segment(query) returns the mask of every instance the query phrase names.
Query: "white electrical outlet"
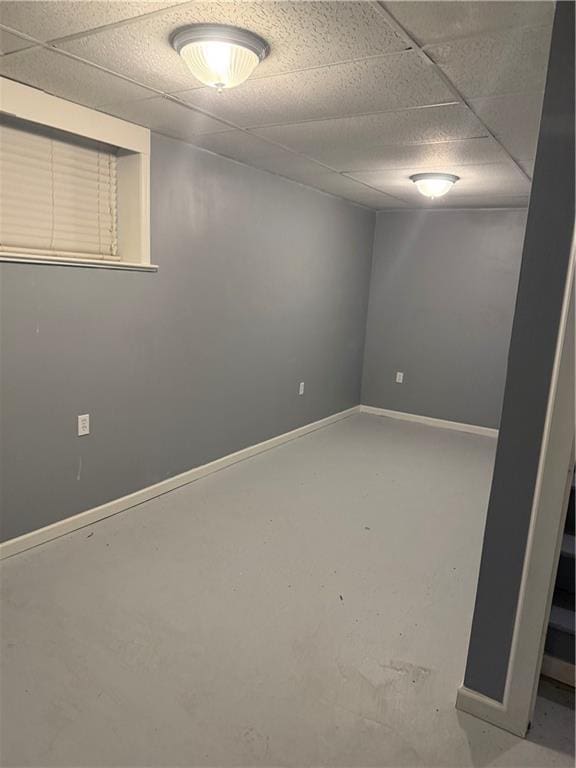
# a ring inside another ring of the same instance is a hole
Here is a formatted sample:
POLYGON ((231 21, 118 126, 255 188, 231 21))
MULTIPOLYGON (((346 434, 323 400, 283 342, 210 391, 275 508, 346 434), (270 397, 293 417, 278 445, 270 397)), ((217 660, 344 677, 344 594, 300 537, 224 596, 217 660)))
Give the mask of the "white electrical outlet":
POLYGON ((304 382, 300 382, 299 387, 299 393, 298 391, 299 396, 302 396, 304 393, 305 384, 304 382))
POLYGON ((396 383, 401 384, 403 383, 404 375, 404 373, 399 371, 397 372, 396 373, 396 383))
POLYGON ((82 436, 90 434, 90 418, 89 414, 84 414, 82 415, 78 415, 77 420, 77 432, 78 436, 82 436))

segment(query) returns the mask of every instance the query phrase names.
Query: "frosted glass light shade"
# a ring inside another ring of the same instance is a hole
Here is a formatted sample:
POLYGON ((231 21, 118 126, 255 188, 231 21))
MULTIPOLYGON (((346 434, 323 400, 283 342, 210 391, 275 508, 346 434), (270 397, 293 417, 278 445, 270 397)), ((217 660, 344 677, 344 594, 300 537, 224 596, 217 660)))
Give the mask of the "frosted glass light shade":
POLYGON ((440 173, 422 173, 413 175, 410 178, 415 184, 418 190, 422 195, 432 199, 440 197, 446 194, 459 179, 457 175, 440 173))
POLYGON ((178 30, 172 38, 172 45, 181 56, 192 73, 201 82, 220 91, 238 86, 250 76, 258 64, 269 53, 269 47, 263 39, 246 30, 220 25, 198 24, 178 30))
POLYGON ((180 54, 194 76, 204 84, 221 90, 235 87, 245 81, 252 73, 260 61, 258 57, 253 51, 234 44, 218 41, 208 41, 188 44, 181 49, 180 54))

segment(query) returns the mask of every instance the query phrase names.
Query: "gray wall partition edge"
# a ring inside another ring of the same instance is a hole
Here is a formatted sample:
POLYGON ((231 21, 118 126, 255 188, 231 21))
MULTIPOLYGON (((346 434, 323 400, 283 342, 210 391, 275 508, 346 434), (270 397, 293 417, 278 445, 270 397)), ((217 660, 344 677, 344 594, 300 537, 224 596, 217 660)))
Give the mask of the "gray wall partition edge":
POLYGON ((152 261, 160 264, 158 274, 15 264, 1 265, 2 421, 2 539, 8 539, 91 508, 227 454, 359 403, 374 223, 374 212, 170 139, 152 137, 151 202, 152 261), (91 435, 76 437, 76 416, 91 413, 91 435), (305 381, 305 396, 298 397, 298 382, 305 381))
POLYGON ((556 9, 542 118, 513 325, 499 439, 485 532, 479 579, 464 683, 467 688, 501 702, 504 694, 540 454, 574 224, 574 3, 558 2, 556 9))
POLYGON ((362 404, 498 429, 506 372, 506 365, 526 220, 526 210, 423 210, 419 212, 384 212, 377 215, 367 327, 362 393, 362 404), (396 371, 404 372, 404 382, 400 385, 395 382, 396 371))

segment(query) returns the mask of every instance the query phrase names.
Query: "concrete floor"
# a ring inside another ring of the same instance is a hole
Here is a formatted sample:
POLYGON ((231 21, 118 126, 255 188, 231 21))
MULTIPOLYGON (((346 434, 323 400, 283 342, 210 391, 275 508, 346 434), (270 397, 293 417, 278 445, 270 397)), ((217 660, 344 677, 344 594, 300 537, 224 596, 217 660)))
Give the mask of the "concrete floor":
POLYGON ((495 443, 490 439, 366 415, 356 415, 101 522, 4 562, 2 611, 1 760, 3 766, 510 766, 573 766, 572 697, 551 685, 542 688, 530 737, 523 741, 453 709, 456 691, 463 675, 495 443))

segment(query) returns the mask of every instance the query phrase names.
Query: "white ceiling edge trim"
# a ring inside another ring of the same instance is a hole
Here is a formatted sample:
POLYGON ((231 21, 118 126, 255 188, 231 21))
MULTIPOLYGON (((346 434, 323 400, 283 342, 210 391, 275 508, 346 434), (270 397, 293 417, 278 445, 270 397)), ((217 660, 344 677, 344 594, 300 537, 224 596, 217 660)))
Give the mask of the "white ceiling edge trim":
MULTIPOLYGON (((256 166, 237 159, 213 151, 184 140, 158 132, 153 132, 165 139, 181 143, 193 149, 220 159, 226 161, 233 163, 257 172, 269 174, 286 182, 290 182, 310 191, 339 200, 344 203, 356 206, 373 213, 378 213, 379 209, 326 191, 297 180, 291 178, 274 171, 256 166)), ((366 188, 381 195, 385 194, 371 187, 366 188)), ((327 169, 327 173, 333 173, 339 176, 338 172, 327 169)))
POLYGON ((376 213, 396 214, 401 213, 437 213, 460 212, 501 212, 520 211, 524 212, 528 210, 529 203, 525 206, 512 206, 508 207, 500 206, 480 206, 468 207, 458 206, 450 207, 446 206, 442 208, 407 208, 385 209, 377 209, 376 213))

